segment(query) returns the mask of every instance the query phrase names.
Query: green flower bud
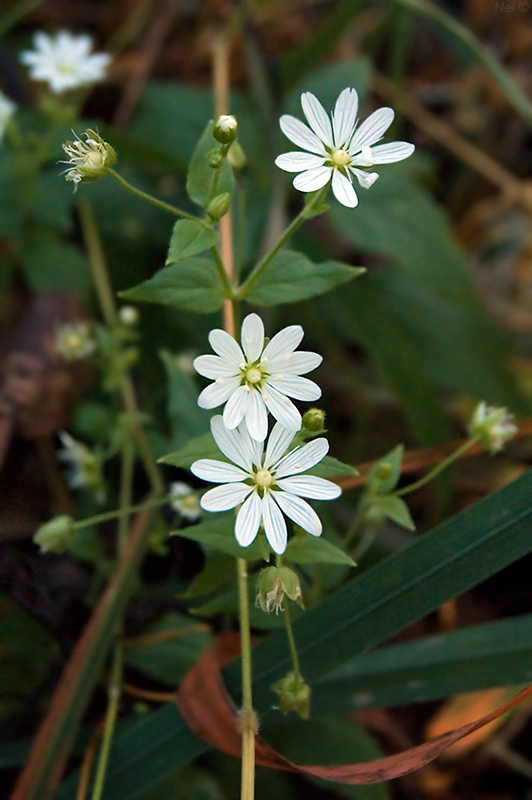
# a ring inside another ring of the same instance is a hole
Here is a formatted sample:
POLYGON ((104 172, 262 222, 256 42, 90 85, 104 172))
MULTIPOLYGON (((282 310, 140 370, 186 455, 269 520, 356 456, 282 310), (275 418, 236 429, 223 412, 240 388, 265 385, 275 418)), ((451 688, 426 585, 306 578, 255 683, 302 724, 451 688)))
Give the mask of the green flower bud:
POLYGON ((286 714, 293 710, 303 719, 308 719, 310 714, 310 705, 311 689, 304 681, 302 677, 298 675, 294 672, 290 672, 270 688, 279 695, 281 712, 286 714))
POLYGON ((110 144, 106 142, 95 132, 89 129, 82 136, 86 136, 85 141, 78 137, 74 142, 63 143, 64 152, 70 157, 68 161, 61 162, 71 165, 71 168, 66 170, 66 180, 74 182, 77 186, 78 182, 92 182, 106 175, 109 170, 116 163, 116 153, 110 144))
POLYGON ((375 470, 375 477, 382 481, 390 478, 394 472, 394 468, 392 464, 388 462, 383 462, 378 464, 375 470))
POLYGON ((238 128, 237 121, 233 115, 221 115, 215 122, 213 130, 213 135, 216 140, 223 144, 227 144, 232 142, 237 138, 238 128))
POLYGON ((207 208, 207 214, 213 221, 217 221, 227 213, 231 202, 231 197, 229 193, 225 192, 215 197, 209 204, 207 208))
POLYGON ((295 572, 287 567, 272 567, 264 568, 258 577, 257 584, 257 591, 256 606, 260 607, 263 611, 269 612, 275 608, 276 613, 283 610, 282 604, 285 595, 303 607, 302 600, 302 594, 298 576, 295 572))
POLYGON ((318 408, 312 408, 305 412, 302 418, 302 428, 314 435, 323 433, 325 429, 325 412, 318 408))
POLYGON ((383 523, 386 517, 386 516, 382 509, 377 505, 370 505, 365 512, 363 517, 363 521, 366 526, 375 528, 379 528, 383 523))
POLYGON ((77 532, 75 528, 73 519, 67 515, 61 515, 55 517, 40 527, 33 536, 33 541, 39 546, 41 553, 53 552, 58 553, 63 553, 71 542, 76 538, 77 532))
POLYGON ((494 453, 502 449, 505 443, 515 435, 518 429, 511 421, 514 415, 508 413, 506 408, 500 407, 489 407, 483 400, 477 407, 474 412, 468 430, 470 435, 477 438, 484 449, 491 453, 494 453))
POLYGON ((234 141, 231 146, 227 157, 230 164, 235 170, 243 170, 247 163, 247 159, 244 151, 242 147, 238 141, 234 141))
POLYGON ((220 149, 213 149, 206 155, 208 165, 213 169, 217 169, 221 167, 225 159, 220 149))

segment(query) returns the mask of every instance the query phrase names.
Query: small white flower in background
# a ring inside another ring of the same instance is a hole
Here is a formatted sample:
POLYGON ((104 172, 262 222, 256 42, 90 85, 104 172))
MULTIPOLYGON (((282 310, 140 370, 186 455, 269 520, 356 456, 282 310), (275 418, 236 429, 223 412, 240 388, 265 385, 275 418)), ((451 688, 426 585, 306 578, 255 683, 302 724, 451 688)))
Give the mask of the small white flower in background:
POLYGON ((78 323, 67 323, 57 327, 55 335, 55 347, 58 353, 63 357, 65 361, 73 361, 86 359, 93 355, 96 350, 97 345, 92 333, 91 326, 85 322, 78 323))
POLYGON ((471 436, 477 437, 481 445, 488 451, 492 453, 500 451, 503 447, 506 441, 510 440, 517 433, 518 429, 516 425, 512 423, 514 415, 508 413, 506 408, 502 407, 490 407, 483 400, 476 408, 474 412, 468 429, 471 436))
POLYGON ((284 171, 301 173, 292 181, 295 188, 304 192, 313 192, 323 188, 332 178, 332 188, 337 201, 348 207, 357 207, 358 198, 353 185, 353 175, 363 188, 369 188, 379 177, 377 172, 369 173, 360 168, 367 168, 375 165, 395 162, 408 158, 414 151, 415 145, 399 141, 377 145, 393 121, 394 113, 391 108, 384 107, 374 112, 357 128, 358 97, 355 89, 345 88, 338 97, 332 117, 332 123, 322 105, 312 93, 308 92, 301 95, 301 104, 310 128, 298 119, 289 115, 283 115, 280 119, 280 126, 284 134, 294 143, 309 152, 294 151, 280 155, 274 163, 284 171))
POLYGON ((183 482, 173 482, 169 488, 169 497, 170 505, 183 517, 189 520, 194 521, 200 518, 202 512, 198 495, 189 485, 183 482))
POLYGON ((16 104, 0 91, 0 142, 2 141, 6 127, 9 121, 16 109, 16 104))
POLYGON ((65 31, 60 31, 54 38, 42 32, 36 33, 34 37, 34 50, 25 51, 21 53, 20 58, 21 62, 30 67, 30 78, 48 83, 52 92, 57 93, 93 84, 105 78, 107 68, 111 60, 111 55, 104 53, 91 54, 93 44, 90 36, 86 35, 77 36, 65 31))
POLYGON ((94 131, 89 129, 81 135, 86 137, 85 142, 78 136, 73 142, 69 141, 62 145, 64 151, 69 156, 69 160, 60 162, 70 165, 69 169, 65 170, 65 179, 76 184, 80 182, 92 182, 106 175, 108 171, 116 161, 116 154, 113 148, 94 131))
POLYGON ((58 452, 58 457, 67 467, 67 483, 71 489, 87 488, 93 492, 96 500, 100 504, 105 503, 105 485, 101 468, 101 461, 95 453, 83 443, 77 441, 65 431, 58 434, 63 446, 58 452))
POLYGON ((229 430, 235 429, 244 419, 251 437, 259 442, 265 440, 268 428, 268 411, 286 428, 295 432, 301 428, 301 415, 289 398, 312 402, 321 396, 321 390, 315 383, 300 376, 318 367, 322 360, 320 355, 310 352, 293 352, 304 336, 304 330, 297 325, 286 327, 278 333, 265 345, 264 325, 258 314, 249 314, 243 321, 241 332, 242 347, 226 332, 219 329, 212 330, 209 335, 209 342, 217 355, 201 355, 194 360, 194 366, 198 373, 216 382, 201 391, 198 401, 200 408, 211 409, 226 403, 222 420, 229 430))
POLYGON ((119 310, 118 314, 119 320, 124 326, 129 327, 134 327, 138 324, 140 316, 137 308, 133 306, 122 306, 119 310))
POLYGON ((294 432, 277 423, 270 434, 264 454, 264 444, 251 438, 244 423, 235 430, 228 430, 225 426, 222 417, 218 415, 211 420, 212 435, 221 451, 232 463, 208 459, 200 459, 192 464, 191 471, 201 479, 222 485, 207 491, 201 499, 201 505, 206 511, 217 512, 228 510, 242 504, 236 518, 235 535, 238 542, 243 548, 249 546, 255 538, 262 520, 267 539, 275 553, 284 553, 287 541, 287 528, 283 513, 312 535, 319 536, 322 531, 321 521, 310 505, 300 498, 331 500, 341 495, 341 489, 331 482, 320 477, 301 474, 313 467, 323 459, 330 448, 325 438, 316 439, 285 454, 294 437, 294 432))

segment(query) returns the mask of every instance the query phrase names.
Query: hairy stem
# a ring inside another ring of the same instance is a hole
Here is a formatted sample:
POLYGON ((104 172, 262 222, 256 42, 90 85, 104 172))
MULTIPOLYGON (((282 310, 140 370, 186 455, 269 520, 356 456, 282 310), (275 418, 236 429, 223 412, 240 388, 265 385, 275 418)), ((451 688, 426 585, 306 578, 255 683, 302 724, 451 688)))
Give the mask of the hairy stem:
POLYGON ((135 187, 127 181, 117 172, 112 168, 107 171, 122 187, 139 198, 151 204, 176 216, 195 221, 203 222, 205 221, 195 216, 161 200, 135 187))

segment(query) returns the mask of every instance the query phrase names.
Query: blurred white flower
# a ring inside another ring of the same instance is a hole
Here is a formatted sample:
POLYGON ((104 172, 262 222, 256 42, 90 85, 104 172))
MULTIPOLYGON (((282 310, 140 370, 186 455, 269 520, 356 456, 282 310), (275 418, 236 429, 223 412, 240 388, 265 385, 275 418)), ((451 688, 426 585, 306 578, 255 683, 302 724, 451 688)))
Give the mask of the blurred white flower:
POLYGON ((111 59, 111 55, 104 53, 91 54, 92 40, 88 35, 74 35, 66 31, 61 31, 54 37, 50 36, 43 32, 37 32, 34 37, 34 50, 25 51, 21 53, 20 58, 21 62, 30 67, 30 75, 34 80, 47 82, 52 92, 59 93, 63 91, 93 84, 103 79, 111 59))
POLYGON ((55 334, 55 348, 65 361, 73 361, 87 359, 96 351, 96 342, 92 333, 91 326, 86 322, 80 322, 78 323, 66 323, 57 327, 55 334))
POLYGON ((376 172, 369 173, 361 169, 402 160, 410 156, 416 147, 412 144, 398 141, 375 146, 392 123, 395 114, 391 108, 384 107, 374 112, 357 128, 358 97, 355 88, 345 88, 338 97, 332 117, 332 123, 322 105, 311 92, 301 94, 301 104, 310 128, 298 119, 289 115, 283 115, 280 119, 280 126, 284 134, 294 143, 309 152, 294 151, 280 155, 274 163, 284 171, 301 173, 292 181, 295 188, 304 192, 313 192, 323 188, 332 178, 332 188, 337 201, 348 207, 357 207, 358 198, 353 185, 353 175, 363 188, 369 188, 379 176, 376 172))
POLYGON ((183 482, 173 482, 169 488, 169 501, 171 506, 183 517, 192 521, 198 520, 202 513, 198 494, 187 484, 183 482))
POLYGON ((7 125, 16 108, 16 104, 12 101, 4 94, 0 91, 0 144, 1 142, 7 125))
POLYGON ((194 366, 198 373, 216 382, 201 392, 197 402, 200 407, 210 409, 225 404, 222 421, 229 430, 236 428, 244 419, 251 437, 259 442, 265 440, 268 428, 268 410, 287 430, 296 431, 301 428, 301 415, 289 398, 313 402, 321 396, 321 390, 315 383, 300 376, 318 367, 323 357, 311 352, 293 352, 304 336, 303 328, 297 325, 287 327, 278 333, 265 345, 264 325, 258 314, 249 314, 243 321, 241 332, 242 348, 225 330, 213 329, 209 335, 209 341, 213 349, 218 355, 201 355, 194 360, 194 366))
POLYGON ((207 491, 201 499, 201 505, 206 511, 215 512, 226 511, 242 504, 236 518, 235 535, 240 546, 247 548, 255 538, 262 520, 266 536, 275 553, 284 553, 287 541, 287 528, 283 513, 312 535, 319 536, 322 531, 321 521, 310 505, 300 498, 328 500, 338 497, 342 490, 331 482, 320 477, 300 474, 313 467, 323 459, 330 448, 325 438, 316 439, 285 454, 294 437, 294 432, 277 423, 271 432, 264 454, 264 444, 251 438, 244 423, 235 430, 228 430, 219 414, 211 420, 212 435, 221 451, 232 463, 208 459, 200 459, 192 464, 191 471, 201 479, 222 485, 207 491))
POLYGON ((58 434, 63 446, 58 452, 58 457, 67 467, 67 483, 71 489, 87 488, 93 492, 96 500, 99 504, 103 504, 106 496, 104 478, 103 479, 101 460, 92 450, 83 443, 77 441, 65 431, 58 434))
POLYGON ((508 413, 506 408, 502 407, 489 407, 484 400, 476 408, 473 414, 469 427, 469 432, 471 436, 477 437, 481 445, 488 451, 492 453, 500 451, 503 447, 506 441, 512 438, 517 433, 518 429, 516 425, 512 423, 514 415, 508 413))

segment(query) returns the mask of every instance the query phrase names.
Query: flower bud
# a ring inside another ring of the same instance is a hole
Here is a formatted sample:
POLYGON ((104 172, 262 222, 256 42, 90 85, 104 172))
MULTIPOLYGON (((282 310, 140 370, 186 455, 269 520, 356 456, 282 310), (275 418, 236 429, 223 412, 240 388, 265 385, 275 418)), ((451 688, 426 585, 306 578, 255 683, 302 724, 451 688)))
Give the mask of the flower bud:
POLYGON ((376 466, 375 473, 375 477, 382 481, 387 480, 393 475, 394 469, 393 465, 388 462, 381 462, 376 466))
POLYGON ((55 517, 40 527, 33 536, 33 540, 39 547, 41 553, 53 552, 62 554, 77 535, 73 520, 70 516, 64 515, 60 515, 55 517))
POLYGON ((116 153, 110 144, 106 142, 95 132, 89 129, 81 136, 85 136, 85 141, 78 137, 75 141, 63 144, 64 151, 70 157, 68 161, 61 162, 71 165, 70 169, 66 170, 66 180, 76 183, 83 182, 92 182, 106 175, 116 161, 116 153))
POLYGON ((227 213, 231 202, 231 198, 230 193, 226 192, 216 196, 209 204, 207 208, 207 214, 213 221, 217 221, 227 213))
POLYGON ((232 168, 236 170, 243 170, 247 163, 247 159, 244 151, 242 147, 239 142, 235 140, 232 144, 228 153, 227 158, 232 168))
POLYGON ((309 718, 310 712, 310 703, 311 689, 305 682, 302 677, 294 672, 291 672, 272 686, 272 690, 278 694, 280 699, 280 709, 282 713, 286 714, 292 711, 297 712, 301 718, 305 720, 309 718))
POLYGON ((219 149, 213 149, 206 155, 208 165, 213 169, 217 169, 221 167, 225 159, 222 153, 219 149))
POLYGON ((216 140, 223 144, 227 144, 233 142, 237 137, 238 128, 237 121, 233 115, 221 115, 215 122, 213 130, 213 135, 216 140))
POLYGON ((323 433, 325 429, 325 413, 322 409, 316 408, 311 408, 304 413, 302 419, 302 428, 314 435, 323 433))
POLYGON ((123 306, 119 311, 118 315, 121 323, 127 327, 133 327, 138 324, 139 318, 139 313, 136 307, 130 306, 123 306))
POLYGON ((512 438, 518 430, 517 426, 512 423, 513 415, 508 413, 506 408, 502 407, 489 407, 483 400, 476 408, 473 414, 468 430, 471 436, 477 438, 484 449, 491 453, 501 450, 505 442, 512 438))
POLYGON ((263 611, 269 612, 275 608, 276 613, 283 610, 282 604, 285 594, 292 600, 296 602, 302 607, 302 594, 298 576, 295 572, 287 567, 272 567, 274 566, 263 569, 259 576, 257 583, 257 591, 256 606, 260 607, 263 611))

